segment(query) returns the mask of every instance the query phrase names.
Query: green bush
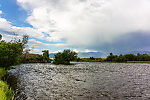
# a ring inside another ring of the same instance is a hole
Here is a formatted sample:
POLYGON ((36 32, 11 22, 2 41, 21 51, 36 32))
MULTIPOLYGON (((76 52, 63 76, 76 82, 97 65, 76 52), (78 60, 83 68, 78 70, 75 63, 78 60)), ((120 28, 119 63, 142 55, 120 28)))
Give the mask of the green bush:
MULTIPOLYGON (((24 44, 22 42, 18 41, 10 42, 6 42, 3 40, 1 41, 0 42, 0 66, 3 67, 10 67, 8 66, 19 64, 21 61, 21 57, 23 50, 23 48, 24 44)), ((0 36, 1 38, 1 34, 0 36)))
POLYGON ((49 50, 44 50, 42 51, 43 53, 43 58, 44 62, 50 62, 49 55, 49 50))
POLYGON ((54 62, 52 63, 57 64, 70 64, 70 61, 76 60, 77 58, 77 53, 68 49, 66 51, 65 49, 62 53, 60 52, 59 52, 55 55, 54 62))

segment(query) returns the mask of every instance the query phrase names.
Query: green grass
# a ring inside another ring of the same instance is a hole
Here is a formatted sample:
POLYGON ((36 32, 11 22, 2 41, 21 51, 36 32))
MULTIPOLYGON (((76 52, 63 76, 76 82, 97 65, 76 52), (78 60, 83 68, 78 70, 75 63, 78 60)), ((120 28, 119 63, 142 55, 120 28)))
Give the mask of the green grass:
POLYGON ((9 86, 5 83, 6 82, 0 81, 0 100, 11 100, 13 95, 13 92, 10 88, 9 90, 9 86))
POLYGON ((6 70, 4 68, 0 68, 0 79, 6 74, 6 70))
POLYGON ((0 68, 0 96, 0 100, 12 100, 13 94, 13 92, 10 88, 9 90, 9 85, 8 87, 7 83, 3 82, 1 79, 6 73, 6 70, 4 68, 0 68))
POLYGON ((150 63, 150 61, 127 61, 127 63, 150 63))
POLYGON ((75 62, 105 62, 106 58, 92 58, 94 59, 88 58, 81 58, 78 60, 72 61, 75 62))

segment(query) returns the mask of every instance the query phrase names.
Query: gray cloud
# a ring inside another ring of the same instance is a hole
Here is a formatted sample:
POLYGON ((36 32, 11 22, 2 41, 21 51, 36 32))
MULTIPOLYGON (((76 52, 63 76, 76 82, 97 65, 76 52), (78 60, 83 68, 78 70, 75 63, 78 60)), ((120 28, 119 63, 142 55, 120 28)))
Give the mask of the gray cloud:
MULTIPOLYGON (((52 36, 45 39, 48 41, 61 41, 65 40, 66 44, 70 47, 74 47, 82 49, 83 48, 88 49, 88 48, 107 51, 113 50, 114 51, 121 50, 119 51, 130 49, 147 48, 141 44, 142 39, 137 40, 136 38, 137 37, 142 35, 133 33, 140 30, 146 31, 150 31, 150 10, 149 12, 150 6, 150 0, 41 0, 17 0, 20 6, 26 10, 31 12, 27 19, 27 22, 40 31, 44 32, 52 36), (136 42, 129 43, 132 39, 136 42), (52 29, 55 32, 51 32, 52 29)), ((143 39, 147 38, 143 36, 143 39)), ((145 33, 148 35, 150 33, 145 33)))
POLYGON ((99 51, 106 52, 107 54, 111 52, 119 54, 120 53, 127 53, 133 51, 149 51, 150 49, 150 32, 131 32, 133 33, 123 35, 118 38, 116 38, 116 40, 110 43, 108 43, 101 45, 93 45, 87 48, 94 48, 99 51))

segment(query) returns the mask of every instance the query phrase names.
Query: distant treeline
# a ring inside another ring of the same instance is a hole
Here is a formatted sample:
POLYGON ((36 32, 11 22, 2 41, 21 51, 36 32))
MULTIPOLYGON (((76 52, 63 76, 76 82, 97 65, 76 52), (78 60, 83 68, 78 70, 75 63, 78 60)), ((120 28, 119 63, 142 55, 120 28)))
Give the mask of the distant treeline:
POLYGON ((139 54, 136 55, 132 54, 128 54, 122 55, 121 53, 118 57, 118 55, 113 55, 113 53, 109 53, 111 54, 108 56, 107 55, 106 61, 115 62, 121 62, 134 61, 150 61, 150 55, 144 54, 137 53, 139 54))
POLYGON ((138 53, 137 55, 132 54, 128 54, 122 55, 121 53, 118 57, 118 55, 114 55, 113 53, 109 53, 111 54, 109 55, 105 58, 96 58, 92 57, 88 58, 78 58, 74 61, 81 62, 121 62, 136 61, 150 61, 150 55, 146 54, 142 54, 138 53))
MULTIPOLYGON (((113 53, 109 53, 111 54, 105 58, 96 58, 92 57, 88 58, 80 58, 78 57, 76 52, 69 50, 65 50, 61 53, 62 52, 59 52, 56 54, 54 59, 53 59, 53 63, 56 64, 70 64, 70 61, 79 62, 121 62, 136 61, 150 61, 150 55, 144 54, 139 54, 139 53, 136 55, 132 54, 128 54, 122 55, 121 53, 118 57, 118 55, 113 55, 113 53)), ((48 49, 46 53, 45 51, 45 55, 43 52, 43 55, 35 54, 26 53, 22 55, 22 60, 24 56, 27 59, 22 63, 39 63, 37 62, 41 63, 50 62, 52 61, 52 59, 50 59, 48 53, 48 49)))
POLYGON ((88 58, 79 58, 79 57, 74 61, 81 62, 102 62, 106 61, 106 58, 96 58, 92 57, 88 58))

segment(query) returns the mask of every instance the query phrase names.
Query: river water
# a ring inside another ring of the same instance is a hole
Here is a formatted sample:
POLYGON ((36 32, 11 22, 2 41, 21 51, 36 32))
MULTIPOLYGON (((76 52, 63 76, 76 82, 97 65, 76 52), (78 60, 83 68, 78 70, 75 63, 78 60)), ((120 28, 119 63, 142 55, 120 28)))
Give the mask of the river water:
POLYGON ((22 64, 14 67, 16 67, 16 68, 9 71, 8 72, 8 78, 7 78, 10 82, 15 80, 12 77, 12 76, 17 78, 18 79, 17 83, 17 87, 15 88, 16 94, 16 99, 19 100, 150 100, 150 64, 146 64, 112 63, 76 63, 73 65, 64 65, 42 64, 38 63, 36 64, 22 64))

